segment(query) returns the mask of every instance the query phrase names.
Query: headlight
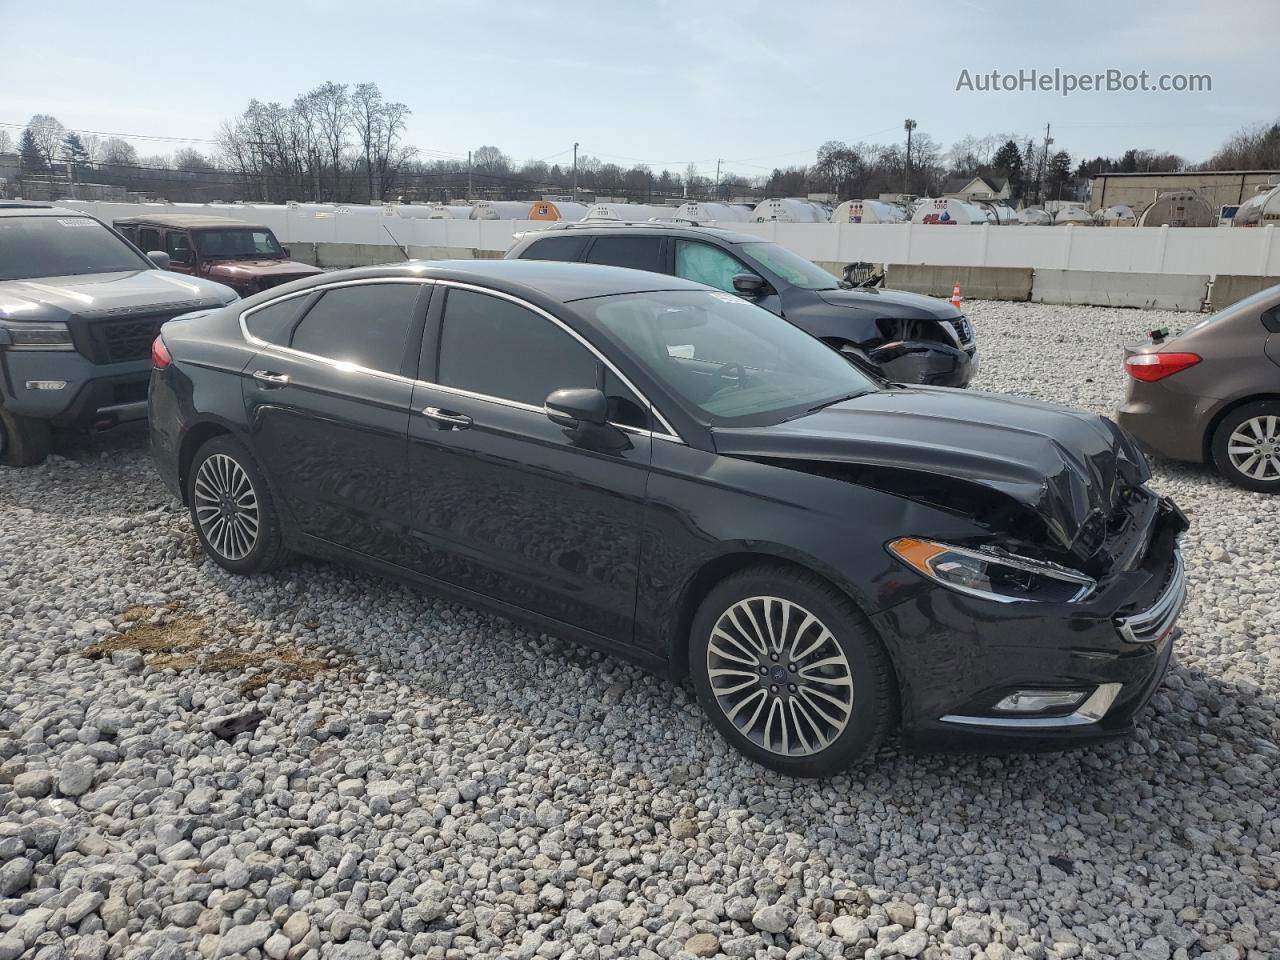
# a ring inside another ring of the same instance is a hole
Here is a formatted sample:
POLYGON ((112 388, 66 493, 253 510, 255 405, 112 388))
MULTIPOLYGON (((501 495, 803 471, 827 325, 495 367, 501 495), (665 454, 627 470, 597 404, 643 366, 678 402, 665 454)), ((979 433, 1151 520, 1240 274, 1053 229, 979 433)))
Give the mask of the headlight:
POLYGON ((57 322, 31 323, 4 325, 2 329, 12 350, 56 350, 67 351, 74 350, 70 329, 65 323, 57 322))
POLYGON ((1004 603, 1029 601, 1067 603, 1081 600, 1093 590, 1097 582, 1084 574, 1053 564, 1014 555, 965 548, 914 538, 899 538, 886 545, 892 554, 918 572, 944 586, 962 593, 1004 603))

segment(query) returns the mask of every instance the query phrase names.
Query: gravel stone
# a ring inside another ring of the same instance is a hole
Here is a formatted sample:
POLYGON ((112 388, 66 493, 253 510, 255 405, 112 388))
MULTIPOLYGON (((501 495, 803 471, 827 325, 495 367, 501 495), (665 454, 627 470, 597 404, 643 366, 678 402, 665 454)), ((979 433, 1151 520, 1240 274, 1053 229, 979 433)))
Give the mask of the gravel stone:
POLYGON ((699 933, 689 938, 684 945, 684 949, 690 954, 696 957, 715 957, 720 951, 720 941, 716 935, 709 933, 699 933))
MULTIPOLYGON (((288 943, 284 960, 468 960, 485 957, 567 960, 679 960, 698 937, 714 937, 723 956, 783 960, 917 956, 929 960, 1217 960, 1280 956, 1280 614, 1273 587, 1280 573, 1280 513, 1268 499, 1227 486, 1209 467, 1153 461, 1153 487, 1176 498, 1194 524, 1183 541, 1189 588, 1176 660, 1130 737, 1064 753, 997 756, 905 753, 893 746, 850 774, 819 782, 782 778, 744 760, 720 741, 685 686, 455 602, 334 565, 299 561, 263 577, 232 578, 199 554, 186 512, 165 490, 148 459, 145 424, 60 441, 59 453, 38 467, 0 470, 0 960, 144 960, 273 957, 288 943), (83 657, 104 638, 113 647, 137 624, 193 630, 196 647, 83 657)), ((1015 303, 965 302, 983 359, 975 387, 1111 414, 1124 395, 1120 347, 1158 326, 1184 327, 1194 315, 1015 303)))

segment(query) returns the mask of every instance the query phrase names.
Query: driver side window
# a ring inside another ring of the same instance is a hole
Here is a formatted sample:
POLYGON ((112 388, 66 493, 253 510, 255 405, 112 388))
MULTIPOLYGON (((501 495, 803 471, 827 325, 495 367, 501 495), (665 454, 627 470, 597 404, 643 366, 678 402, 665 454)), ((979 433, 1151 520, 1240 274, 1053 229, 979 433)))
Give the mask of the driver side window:
POLYGON ((184 232, 168 231, 166 235, 166 249, 172 261, 185 264, 189 264, 193 260, 189 235, 184 232))
POLYGON ((743 273, 755 274, 739 260, 721 249, 703 243, 679 240, 676 249, 676 275, 682 278, 706 284, 734 294, 733 276, 743 273))

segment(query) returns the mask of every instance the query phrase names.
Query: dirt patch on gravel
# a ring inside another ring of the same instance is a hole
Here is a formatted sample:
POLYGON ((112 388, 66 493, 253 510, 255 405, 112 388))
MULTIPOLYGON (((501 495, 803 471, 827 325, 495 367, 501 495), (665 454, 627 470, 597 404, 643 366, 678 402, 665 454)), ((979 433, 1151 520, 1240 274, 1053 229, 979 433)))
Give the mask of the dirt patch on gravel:
MULTIPOLYGON (((133 604, 121 614, 121 621, 137 624, 122 633, 96 642, 81 651, 81 657, 99 659, 119 650, 133 650, 148 655, 148 663, 153 669, 183 672, 247 674, 239 685, 240 692, 248 694, 274 681, 286 683, 295 680, 310 680, 329 667, 328 662, 290 644, 282 644, 270 650, 244 650, 226 647, 209 649, 214 642, 206 617, 196 615, 176 617, 160 624, 150 622, 159 609, 133 604)), ((234 625, 225 629, 234 637, 250 636, 254 631, 250 627, 234 625)))

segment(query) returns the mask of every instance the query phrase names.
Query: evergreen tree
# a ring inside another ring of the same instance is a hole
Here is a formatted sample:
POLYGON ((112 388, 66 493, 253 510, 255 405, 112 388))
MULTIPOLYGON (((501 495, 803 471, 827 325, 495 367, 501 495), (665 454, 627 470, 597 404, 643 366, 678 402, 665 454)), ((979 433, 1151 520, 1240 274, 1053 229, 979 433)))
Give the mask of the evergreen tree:
POLYGON ((30 128, 26 128, 21 135, 19 142, 19 151, 21 167, 27 171, 42 171, 47 170, 47 165, 35 137, 30 128))
POLYGON ((89 158, 88 151, 78 134, 74 131, 68 131, 63 140, 63 149, 64 157, 68 162, 78 165, 88 162, 89 158))
POLYGON ((1021 197, 1024 183, 1022 154, 1016 142, 1008 139, 998 150, 992 160, 991 168, 1008 178, 1010 184, 1011 196, 1015 198, 1021 197))

